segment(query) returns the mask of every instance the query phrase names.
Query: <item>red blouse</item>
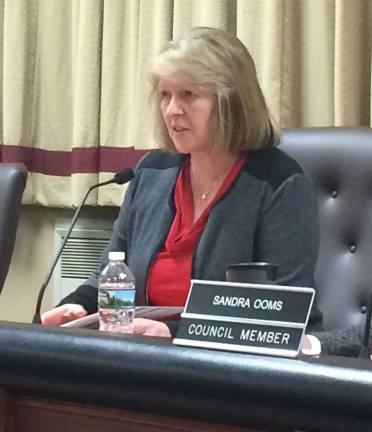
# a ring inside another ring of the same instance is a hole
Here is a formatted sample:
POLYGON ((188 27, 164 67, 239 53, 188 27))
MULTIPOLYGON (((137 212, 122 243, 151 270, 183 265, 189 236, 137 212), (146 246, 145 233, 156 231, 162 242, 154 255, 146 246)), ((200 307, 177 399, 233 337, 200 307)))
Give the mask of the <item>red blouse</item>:
POLYGON ((193 225, 193 200, 190 176, 190 159, 187 158, 177 178, 173 197, 175 205, 175 216, 162 248, 155 256, 149 270, 147 282, 147 292, 150 305, 179 306, 184 306, 189 290, 190 284, 193 250, 207 222, 211 207, 216 203, 230 186, 234 180, 244 162, 243 158, 238 159, 231 168, 211 203, 205 209, 193 225))

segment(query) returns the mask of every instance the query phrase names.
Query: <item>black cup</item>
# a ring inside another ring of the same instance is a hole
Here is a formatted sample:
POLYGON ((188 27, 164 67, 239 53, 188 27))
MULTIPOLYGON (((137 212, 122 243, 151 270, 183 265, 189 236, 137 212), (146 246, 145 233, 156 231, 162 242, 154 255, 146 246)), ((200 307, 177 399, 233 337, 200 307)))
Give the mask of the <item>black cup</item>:
POLYGON ((226 280, 229 282, 251 283, 256 284, 267 284, 271 285, 276 284, 278 265, 270 263, 262 262, 254 262, 250 263, 238 263, 229 265, 226 269, 226 280))

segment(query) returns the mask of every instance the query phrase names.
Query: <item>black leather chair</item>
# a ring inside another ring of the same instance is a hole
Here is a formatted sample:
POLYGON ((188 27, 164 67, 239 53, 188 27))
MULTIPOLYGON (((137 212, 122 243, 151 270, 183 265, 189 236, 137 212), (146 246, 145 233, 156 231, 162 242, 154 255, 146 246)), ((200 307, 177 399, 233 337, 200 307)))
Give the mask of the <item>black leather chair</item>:
POLYGON ((27 171, 24 165, 16 163, 0 163, 0 292, 1 292, 8 272, 14 245, 21 206, 21 201, 27 178, 27 171))
POLYGON ((308 176, 313 182, 318 193, 320 222, 320 248, 316 276, 318 305, 324 316, 324 329, 330 330, 343 328, 364 323, 368 295, 372 293, 372 128, 310 128, 304 129, 283 130, 281 139, 280 148, 289 154, 299 162, 308 176))

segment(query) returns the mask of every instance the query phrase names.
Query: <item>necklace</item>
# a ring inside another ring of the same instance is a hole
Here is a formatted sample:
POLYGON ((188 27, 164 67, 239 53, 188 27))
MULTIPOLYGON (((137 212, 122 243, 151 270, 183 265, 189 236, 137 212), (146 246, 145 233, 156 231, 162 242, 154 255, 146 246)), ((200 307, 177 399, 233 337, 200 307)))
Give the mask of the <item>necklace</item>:
MULTIPOLYGON (((201 200, 206 201, 211 193, 220 182, 225 176, 231 167, 227 168, 229 169, 224 168, 224 169, 216 178, 211 184, 209 188, 210 189, 205 190, 201 193, 200 198, 201 200)), ((191 174, 191 175, 194 179, 195 182, 195 178, 194 174, 190 168, 191 174)))

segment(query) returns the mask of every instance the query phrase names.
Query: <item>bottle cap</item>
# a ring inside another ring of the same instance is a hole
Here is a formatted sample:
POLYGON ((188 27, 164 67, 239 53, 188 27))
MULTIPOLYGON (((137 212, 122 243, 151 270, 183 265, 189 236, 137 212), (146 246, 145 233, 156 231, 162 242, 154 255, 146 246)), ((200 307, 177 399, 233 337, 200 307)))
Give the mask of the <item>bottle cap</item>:
POLYGON ((121 251, 110 251, 108 254, 109 261, 110 260, 119 260, 124 261, 125 257, 125 252, 121 251))

